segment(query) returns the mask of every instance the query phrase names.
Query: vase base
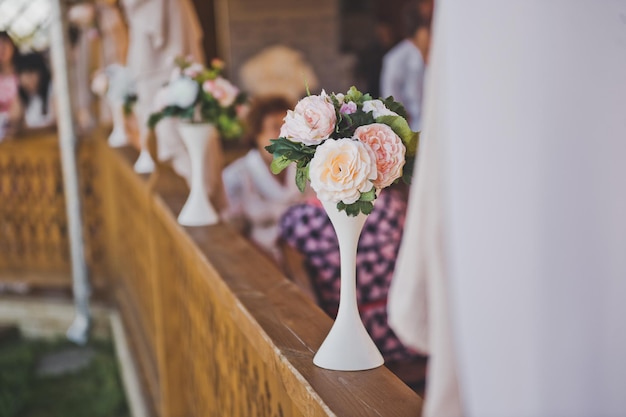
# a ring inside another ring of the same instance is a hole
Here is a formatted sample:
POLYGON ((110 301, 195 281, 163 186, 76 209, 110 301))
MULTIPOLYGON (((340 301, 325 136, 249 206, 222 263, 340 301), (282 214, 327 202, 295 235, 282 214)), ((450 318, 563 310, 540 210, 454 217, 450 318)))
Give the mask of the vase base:
POLYGON ((147 174, 153 172, 155 168, 155 164, 147 150, 142 150, 140 153, 138 158, 134 165, 134 169, 136 173, 143 174, 147 174))
POLYGON ((380 352, 365 329, 357 314, 353 320, 336 320, 331 330, 317 352, 314 358, 313 363, 317 366, 325 369, 343 371, 358 371, 372 369, 379 367, 384 364, 384 360, 380 352))
POLYGON ((121 147, 125 146, 129 144, 128 137, 123 133, 118 133, 114 131, 113 131, 111 135, 109 136, 108 141, 107 140, 109 146, 114 148, 121 147))
POLYGON ((209 202, 197 201, 190 199, 185 204, 178 217, 178 223, 184 226, 205 226, 217 224, 219 221, 219 217, 209 202))

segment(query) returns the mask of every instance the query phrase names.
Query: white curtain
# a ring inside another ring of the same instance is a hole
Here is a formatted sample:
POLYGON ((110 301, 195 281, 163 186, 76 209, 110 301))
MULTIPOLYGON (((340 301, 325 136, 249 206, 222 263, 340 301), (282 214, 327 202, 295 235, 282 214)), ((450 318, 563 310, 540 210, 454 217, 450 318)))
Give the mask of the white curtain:
MULTIPOLYGON (((449 323, 458 374, 463 415, 481 417, 556 417, 625 416, 626 408, 626 2, 606 0, 512 0, 505 2, 478 0, 471 2, 442 0, 437 3, 432 66, 428 85, 424 141, 428 141, 430 131, 439 150, 445 273, 436 278, 447 282, 447 294, 440 295, 449 306, 450 322, 432 320, 432 299, 425 301, 430 319, 426 330, 398 319, 400 333, 435 335, 449 323), (436 97, 436 111, 427 110, 436 97)), ((433 368, 428 379, 427 402, 440 396, 428 394, 445 367, 433 368)), ((394 306, 392 296, 390 311, 422 308, 405 302, 394 306)), ((420 240, 406 231, 404 246, 420 240)), ((434 340, 428 340, 433 355, 439 355, 434 340)))

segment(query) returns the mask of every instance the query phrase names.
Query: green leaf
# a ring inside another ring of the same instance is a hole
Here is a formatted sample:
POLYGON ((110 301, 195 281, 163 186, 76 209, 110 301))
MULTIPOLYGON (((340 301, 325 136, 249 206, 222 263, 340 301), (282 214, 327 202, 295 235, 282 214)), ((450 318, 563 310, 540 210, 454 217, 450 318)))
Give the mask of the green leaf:
POLYGON ((402 180, 405 184, 410 185, 412 181, 412 178, 414 169, 415 161, 415 157, 407 157, 406 160, 404 167, 403 166, 402 180))
POLYGON ((375 187, 371 187, 373 188, 369 191, 365 193, 361 193, 359 200, 359 201, 366 202, 371 202, 375 200, 376 198, 376 191, 375 187))
POLYGON ((391 116, 379 116, 376 120, 377 123, 382 123, 390 126, 395 133, 401 138, 406 147, 408 156, 414 156, 416 153, 419 140, 419 133, 411 130, 406 120, 400 116, 391 116))
POLYGON ((273 174, 278 174, 288 167, 292 162, 290 159, 283 155, 284 156, 277 156, 275 155, 270 166, 270 169, 273 174))
POLYGON ((372 212, 373 208, 373 203, 371 202, 359 202, 359 206, 360 210, 363 214, 368 215, 372 212))
POLYGON ((304 192, 306 187, 306 183, 309 177, 309 166, 307 165, 304 167, 298 167, 296 171, 296 184, 300 192, 304 192))

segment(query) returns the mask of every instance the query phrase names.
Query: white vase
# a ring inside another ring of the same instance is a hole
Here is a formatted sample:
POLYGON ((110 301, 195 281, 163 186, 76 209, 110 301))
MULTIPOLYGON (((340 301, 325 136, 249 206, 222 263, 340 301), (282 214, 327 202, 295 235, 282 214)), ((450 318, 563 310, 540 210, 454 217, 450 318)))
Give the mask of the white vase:
POLYGON ((189 153, 191 169, 190 194, 178 217, 178 221, 181 225, 190 226, 199 226, 210 225, 218 223, 219 217, 209 200, 205 186, 204 174, 205 166, 204 167, 206 151, 210 141, 218 140, 218 132, 215 126, 209 123, 191 123, 179 122, 178 127, 182 139, 189 153))
POLYGON ((357 304, 356 279, 356 256, 359 237, 367 216, 361 213, 357 217, 348 216, 345 211, 338 211, 335 203, 321 201, 334 227, 339 243, 341 266, 341 281, 339 310, 333 326, 315 356, 313 361, 315 365, 329 370, 351 371, 366 370, 381 366, 384 362, 382 355, 367 332, 360 317, 357 304))
POLYGON ((112 131, 108 138, 108 144, 112 147, 120 147, 128 144, 128 138, 125 126, 124 104, 123 101, 107 99, 112 115, 113 127, 112 131))

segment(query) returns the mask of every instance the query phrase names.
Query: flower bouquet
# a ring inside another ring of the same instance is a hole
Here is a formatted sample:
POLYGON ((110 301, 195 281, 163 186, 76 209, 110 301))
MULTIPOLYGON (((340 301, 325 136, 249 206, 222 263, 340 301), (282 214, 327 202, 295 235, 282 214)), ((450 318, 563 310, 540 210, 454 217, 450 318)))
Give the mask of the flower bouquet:
POLYGON ((310 95, 304 98, 286 116, 278 139, 272 140, 272 144, 266 148, 273 156, 271 167, 273 173, 278 174, 291 163, 297 163, 296 184, 302 192, 308 179, 320 200, 335 203, 339 211, 344 211, 350 216, 356 216, 360 213, 368 214, 372 211, 377 192, 402 178, 406 183, 410 183, 419 134, 411 131, 406 119, 406 112, 403 106, 391 97, 383 100, 373 98, 368 94, 363 94, 353 87, 345 94, 332 94, 310 95))
POLYGON ((176 61, 176 66, 168 84, 162 87, 156 94, 154 105, 156 111, 151 114, 148 121, 148 126, 153 129, 161 119, 168 117, 176 117, 183 121, 194 123, 210 123, 214 124, 224 139, 238 138, 243 132, 242 124, 238 116, 246 102, 246 97, 240 90, 221 75, 224 65, 223 61, 216 59, 212 59, 210 67, 179 57, 176 61))
POLYGON ((155 97, 156 112, 150 115, 148 122, 149 128, 154 128, 163 118, 172 117, 179 119, 177 126, 190 158, 191 167, 190 194, 178 218, 180 224, 188 226, 198 226, 216 224, 219 220, 217 213, 210 203, 204 184, 205 155, 212 142, 218 140, 219 135, 226 139, 239 137, 243 130, 238 114, 244 106, 245 96, 232 84, 220 75, 224 65, 221 60, 214 59, 208 68, 186 59, 178 58, 176 62, 177 66, 172 75, 169 83, 158 91, 155 97))
POLYGON ((91 83, 91 89, 93 93, 100 97, 105 97, 111 110, 113 123, 113 129, 108 139, 109 144, 113 147, 123 146, 128 144, 128 136, 125 127, 125 122, 124 117, 131 115, 133 105, 137 101, 136 86, 128 68, 117 64, 111 64, 104 69, 97 72, 94 76, 91 83))
POLYGON ((341 265, 341 278, 339 310, 333 326, 314 357, 313 364, 327 369, 349 371, 371 369, 383 364, 383 357, 364 327, 358 312, 356 285, 356 256, 358 240, 367 216, 372 210, 379 191, 402 178, 408 183, 411 178, 411 171, 420 135, 409 128, 403 106, 391 97, 383 100, 373 98, 353 87, 345 94, 332 94, 310 95, 301 100, 286 116, 280 134, 266 149, 273 154, 272 171, 277 174, 292 163, 297 163, 296 182, 302 192, 308 180, 319 198, 333 225, 338 239, 341 265))

